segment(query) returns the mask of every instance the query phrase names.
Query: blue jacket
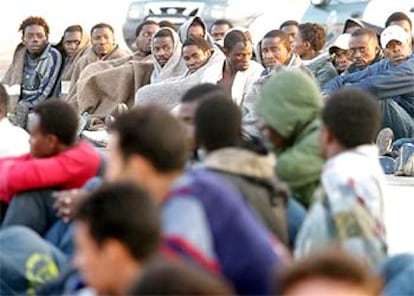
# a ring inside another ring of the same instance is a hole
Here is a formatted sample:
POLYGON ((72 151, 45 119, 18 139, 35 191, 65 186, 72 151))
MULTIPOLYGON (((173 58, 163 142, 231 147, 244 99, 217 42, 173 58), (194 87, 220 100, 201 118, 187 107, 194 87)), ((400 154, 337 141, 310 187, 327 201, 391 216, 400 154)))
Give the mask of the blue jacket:
POLYGON ((272 240, 271 235, 265 228, 243 200, 238 191, 223 179, 219 178, 213 173, 203 170, 197 170, 186 174, 179 179, 173 187, 167 199, 162 206, 163 228, 164 235, 170 242, 170 246, 184 257, 197 262, 209 262, 211 266, 215 266, 235 287, 237 294, 261 295, 271 293, 273 273, 277 267, 281 266, 281 253, 278 253, 278 243, 272 240))
POLYGON ((39 57, 31 57, 27 51, 25 57, 25 62, 22 85, 21 98, 22 101, 30 103, 31 107, 52 96, 57 82, 62 64, 62 58, 60 52, 49 44, 48 44, 39 57))
POLYGON ((345 86, 349 86, 362 89, 368 91, 379 99, 393 98, 400 106, 404 108, 409 115, 414 119, 414 54, 412 54, 408 60, 397 66, 393 66, 387 58, 382 60, 379 62, 369 66, 365 69, 360 71, 339 76, 329 81, 323 88, 323 93, 329 94, 336 90, 345 86))

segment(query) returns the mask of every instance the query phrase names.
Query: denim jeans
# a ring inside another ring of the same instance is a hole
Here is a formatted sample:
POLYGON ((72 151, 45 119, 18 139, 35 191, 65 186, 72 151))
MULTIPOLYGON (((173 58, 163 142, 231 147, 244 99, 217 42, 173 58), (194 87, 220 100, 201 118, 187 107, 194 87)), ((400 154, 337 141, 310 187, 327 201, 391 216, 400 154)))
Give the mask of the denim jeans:
POLYGON ((301 204, 293 198, 289 198, 287 208, 288 231, 289 233, 289 243, 292 248, 294 247, 295 240, 298 233, 305 219, 307 214, 306 210, 303 206, 302 204, 301 204))
POLYGON ((414 278, 414 254, 400 254, 389 258, 384 262, 380 268, 380 273, 384 278, 385 284, 385 288, 382 295, 391 296, 410 295, 414 295, 414 286, 413 282, 414 278))
POLYGON ((68 259, 56 248, 45 241, 36 233, 32 230, 23 226, 11 226, 7 228, 0 230, 0 295, 33 294, 36 289, 45 283, 58 277, 60 273, 66 270, 70 264, 68 259))
POLYGON ((54 191, 50 189, 45 190, 29 191, 18 194, 12 198, 3 221, 2 226, 4 228, 14 225, 23 225, 33 230, 42 236, 45 235, 52 225, 59 219, 57 216, 53 206, 55 200, 52 194, 54 191))
POLYGON ((53 225, 46 234, 43 238, 61 250, 64 254, 70 258, 72 258, 74 254, 75 249, 73 240, 74 224, 72 223, 66 223, 60 220, 53 224, 53 225))

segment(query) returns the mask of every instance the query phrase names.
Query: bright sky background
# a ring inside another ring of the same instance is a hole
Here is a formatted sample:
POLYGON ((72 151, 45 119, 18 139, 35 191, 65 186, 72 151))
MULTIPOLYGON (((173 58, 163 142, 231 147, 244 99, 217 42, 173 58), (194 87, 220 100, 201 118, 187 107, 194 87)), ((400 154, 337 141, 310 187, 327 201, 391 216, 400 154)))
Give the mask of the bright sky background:
POLYGON ((58 42, 65 28, 74 24, 80 24, 88 31, 95 24, 101 22, 108 22, 114 27, 117 40, 123 47, 122 26, 125 19, 129 0, 117 0, 115 1, 101 0, 12 0, 10 1, 0 1, 0 10, 2 13, 0 20, 0 56, 13 49, 20 40, 21 35, 17 31, 22 20, 31 15, 36 15, 43 16, 49 24, 51 32, 49 40, 54 43, 58 42))

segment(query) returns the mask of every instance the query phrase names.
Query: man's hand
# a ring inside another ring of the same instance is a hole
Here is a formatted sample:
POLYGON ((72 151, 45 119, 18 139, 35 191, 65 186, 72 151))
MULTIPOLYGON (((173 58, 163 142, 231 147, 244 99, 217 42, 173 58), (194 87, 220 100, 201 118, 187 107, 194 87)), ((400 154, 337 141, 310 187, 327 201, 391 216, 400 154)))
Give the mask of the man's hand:
POLYGON ((62 218, 65 223, 69 223, 73 218, 75 214, 80 203, 88 196, 88 192, 84 190, 80 189, 76 189, 72 190, 61 191, 53 193, 55 198, 56 196, 56 200, 54 204, 54 208, 56 209, 58 217, 62 218))

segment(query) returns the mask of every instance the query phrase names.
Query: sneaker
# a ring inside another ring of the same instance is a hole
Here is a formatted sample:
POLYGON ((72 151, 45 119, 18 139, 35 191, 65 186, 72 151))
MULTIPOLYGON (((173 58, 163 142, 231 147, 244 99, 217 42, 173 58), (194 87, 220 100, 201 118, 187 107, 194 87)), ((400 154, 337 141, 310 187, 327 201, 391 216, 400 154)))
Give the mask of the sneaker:
POLYGON ((386 156, 380 156, 379 159, 381 166, 384 172, 384 174, 394 174, 395 170, 395 161, 393 158, 386 156))
POLYGON ((116 112, 118 116, 122 114, 127 113, 129 110, 128 106, 124 103, 119 103, 117 106, 117 110, 116 112))
POLYGON ((378 134, 376 140, 376 145, 378 146, 379 150, 379 155, 383 155, 392 151, 392 146, 394 135, 392 129, 388 128, 383 128, 378 134))
POLYGON ((414 145, 410 143, 407 143, 402 146, 401 150, 401 154, 397 165, 397 169, 395 173, 395 175, 400 176, 414 176, 414 145))

